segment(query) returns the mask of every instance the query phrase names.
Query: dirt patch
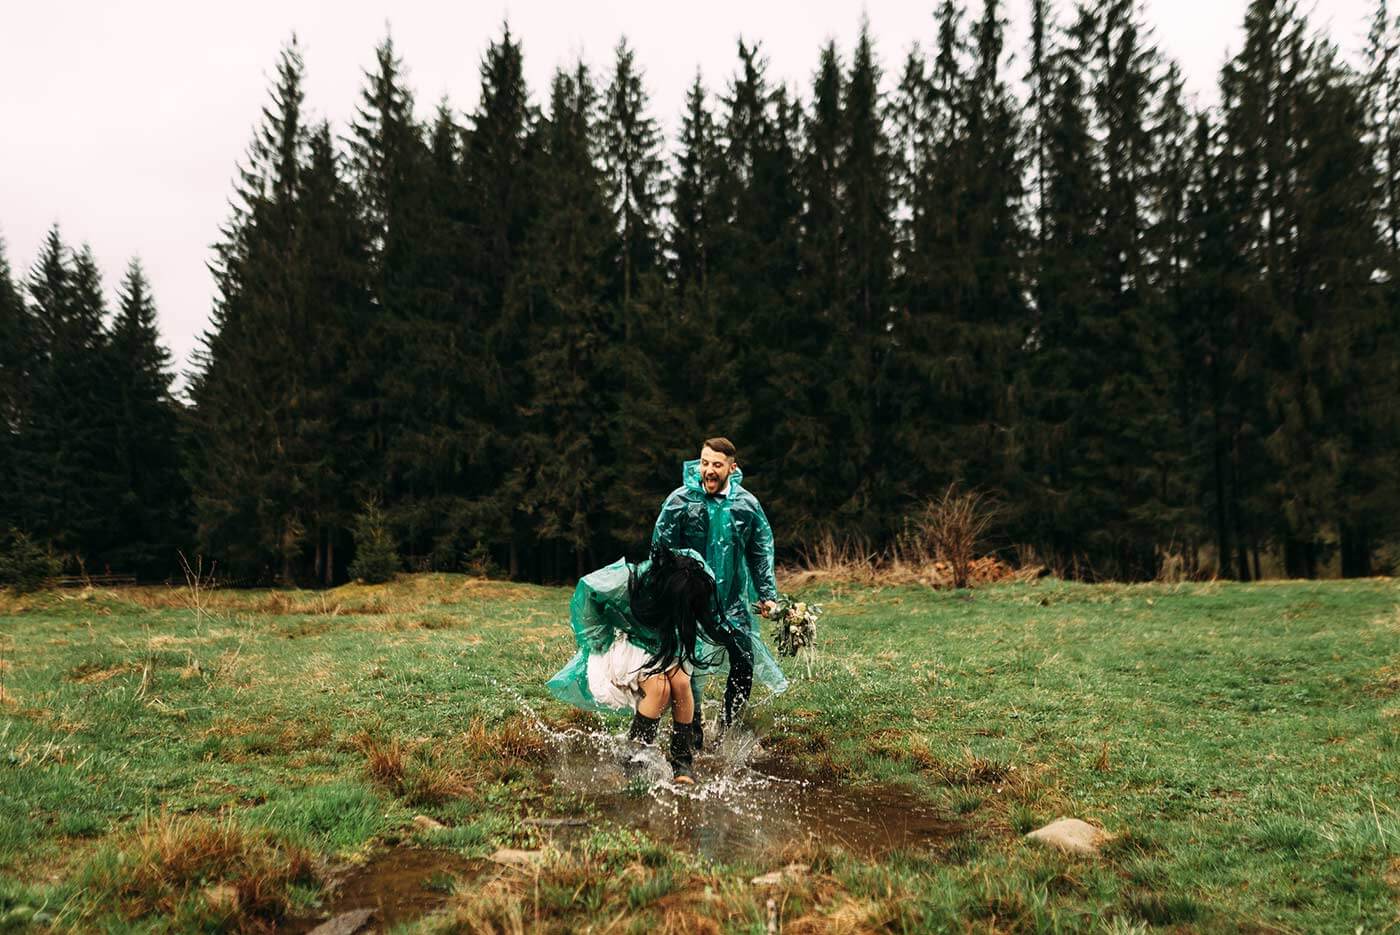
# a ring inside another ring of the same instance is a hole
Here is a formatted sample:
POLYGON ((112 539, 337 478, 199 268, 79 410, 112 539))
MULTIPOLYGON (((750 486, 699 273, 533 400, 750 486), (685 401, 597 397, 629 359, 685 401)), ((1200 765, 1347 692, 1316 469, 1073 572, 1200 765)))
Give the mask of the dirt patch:
POLYGON ((470 860, 451 852, 405 848, 398 848, 373 855, 364 865, 334 870, 327 886, 328 895, 317 917, 287 919, 279 930, 305 934, 327 919, 356 910, 374 910, 373 930, 383 931, 425 915, 444 906, 463 880, 474 876, 484 864, 480 861, 470 860))

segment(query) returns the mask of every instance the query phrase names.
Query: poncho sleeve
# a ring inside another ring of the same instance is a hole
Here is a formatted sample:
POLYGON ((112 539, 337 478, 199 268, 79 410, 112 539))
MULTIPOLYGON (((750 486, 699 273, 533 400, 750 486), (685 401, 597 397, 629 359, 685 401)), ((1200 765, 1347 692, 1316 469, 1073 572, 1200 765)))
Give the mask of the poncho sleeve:
POLYGON ((629 574, 627 562, 619 560, 588 575, 579 581, 570 604, 570 618, 578 648, 593 653, 606 653, 614 640, 617 622, 626 605, 629 574))
POLYGON ((682 528, 686 510, 685 498, 675 491, 664 501, 654 527, 652 539, 652 545, 663 545, 673 549, 682 548, 682 528))
POLYGON ((753 585, 759 599, 776 601, 778 597, 774 568, 774 543, 771 527, 761 506, 755 500, 754 507, 753 528, 746 547, 746 556, 753 585))

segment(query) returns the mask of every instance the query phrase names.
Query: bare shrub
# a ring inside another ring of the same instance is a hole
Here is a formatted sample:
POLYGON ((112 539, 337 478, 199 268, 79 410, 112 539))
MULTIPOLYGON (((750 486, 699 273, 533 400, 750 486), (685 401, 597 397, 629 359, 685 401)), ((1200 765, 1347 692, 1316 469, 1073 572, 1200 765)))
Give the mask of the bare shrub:
POLYGON ((950 485, 939 498, 925 502, 916 515, 912 529, 913 537, 905 548, 912 552, 922 550, 925 556, 931 555, 935 561, 946 562, 951 572, 953 588, 965 588, 969 586, 973 563, 991 528, 998 518, 1000 511, 996 504, 977 491, 960 491, 955 483, 950 485))

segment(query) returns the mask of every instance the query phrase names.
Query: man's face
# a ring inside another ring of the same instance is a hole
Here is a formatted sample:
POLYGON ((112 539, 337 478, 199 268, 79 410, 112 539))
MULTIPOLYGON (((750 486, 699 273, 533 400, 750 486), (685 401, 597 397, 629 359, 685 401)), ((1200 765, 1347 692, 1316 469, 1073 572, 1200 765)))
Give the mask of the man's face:
POLYGON ((702 484, 706 493, 712 495, 718 494, 723 489, 735 467, 735 462, 728 455, 715 451, 707 446, 702 448, 699 467, 702 484))

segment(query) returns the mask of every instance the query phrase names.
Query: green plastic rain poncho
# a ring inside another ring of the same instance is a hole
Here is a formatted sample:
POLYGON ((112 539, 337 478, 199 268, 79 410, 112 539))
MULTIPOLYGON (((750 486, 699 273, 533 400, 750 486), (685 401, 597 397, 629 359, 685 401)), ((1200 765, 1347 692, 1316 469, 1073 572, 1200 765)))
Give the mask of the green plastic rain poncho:
MULTIPOLYGON (((576 655, 548 681, 547 688, 556 698, 584 709, 606 712, 631 712, 630 708, 611 707, 596 700, 588 685, 588 660, 590 655, 606 653, 619 633, 625 633, 630 642, 650 653, 658 648, 657 635, 641 626, 631 615, 629 589, 630 567, 625 558, 620 559, 580 579, 570 603, 570 620, 578 648, 576 655)), ((698 552, 687 549, 677 549, 678 553, 699 561, 713 580, 714 574, 698 552)), ((636 565, 638 576, 646 575, 651 563, 649 558, 636 565)))
MULTIPOLYGON (((698 459, 683 463, 683 484, 665 499, 653 531, 653 543, 700 552, 713 572, 724 624, 749 636, 754 653, 754 680, 777 694, 787 689, 787 680, 763 642, 759 623, 751 608, 755 599, 776 600, 773 535, 767 519, 756 497, 742 487, 742 471, 736 466, 730 476, 728 491, 711 497, 703 491, 698 459)), ((706 677, 716 673, 716 668, 693 674, 692 683, 697 701, 701 698, 706 677)), ((710 657, 718 648, 702 640, 701 655, 710 657)))

